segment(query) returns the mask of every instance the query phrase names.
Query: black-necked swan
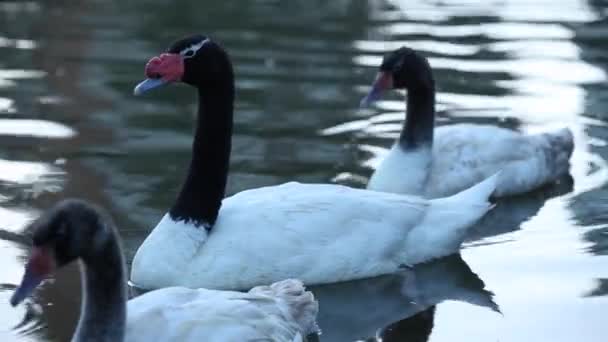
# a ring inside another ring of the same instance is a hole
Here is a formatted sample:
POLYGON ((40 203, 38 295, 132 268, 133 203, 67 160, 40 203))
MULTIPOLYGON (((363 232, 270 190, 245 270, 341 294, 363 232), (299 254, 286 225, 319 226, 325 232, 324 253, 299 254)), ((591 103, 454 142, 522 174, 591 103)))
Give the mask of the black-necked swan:
POLYGON ((146 79, 135 88, 135 95, 168 83, 181 81, 192 86, 198 91, 199 105, 191 161, 185 182, 174 204, 137 250, 132 264, 131 281, 139 287, 149 289, 176 285, 222 289, 244 289, 286 278, 299 278, 306 284, 330 283, 391 273, 404 264, 414 264, 458 251, 468 229, 491 208, 488 198, 494 190, 496 176, 491 177, 475 186, 452 197, 430 201, 415 197, 383 193, 330 184, 302 184, 293 182, 244 191, 223 200, 229 163, 233 117, 234 79, 230 58, 221 46, 204 36, 192 36, 173 43, 167 52, 151 59, 146 66, 146 79))
POLYGON ((299 280, 289 279, 267 286, 259 286, 247 292, 223 291, 177 287, 167 288, 146 293, 127 302, 126 272, 118 235, 111 219, 103 210, 81 200, 70 199, 60 202, 31 224, 33 235, 33 248, 22 280, 11 299, 11 304, 16 305, 29 296, 40 283, 54 271, 76 260, 80 261, 83 290, 83 298, 80 318, 72 342, 167 341, 183 342, 192 341, 302 341, 303 337, 316 330, 315 320, 318 310, 318 304, 311 293, 306 291, 299 280))
POLYGON ((526 135, 510 130, 488 125, 460 124, 441 126, 434 130, 435 110, 435 88, 432 70, 426 58, 409 47, 403 47, 386 55, 380 65, 378 74, 370 92, 360 103, 365 106, 378 99, 383 91, 391 88, 407 90, 407 115, 399 138, 371 176, 367 188, 371 190, 423 196, 427 198, 435 198, 452 195, 475 184, 500 170, 501 174, 494 195, 498 197, 524 193, 556 180, 568 172, 569 160, 573 150, 573 138, 570 130, 566 128, 550 133, 526 135))

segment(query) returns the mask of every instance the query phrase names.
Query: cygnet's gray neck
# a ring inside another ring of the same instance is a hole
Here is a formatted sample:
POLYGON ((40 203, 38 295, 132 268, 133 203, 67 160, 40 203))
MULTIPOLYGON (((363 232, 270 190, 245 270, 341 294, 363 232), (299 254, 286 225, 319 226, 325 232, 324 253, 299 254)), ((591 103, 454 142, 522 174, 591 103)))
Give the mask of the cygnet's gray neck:
POLYGON ((127 291, 125 279, 125 268, 121 250, 119 244, 114 238, 106 242, 103 249, 99 249, 101 252, 81 260, 81 275, 83 291, 81 310, 81 314, 76 331, 72 340, 74 342, 94 341, 99 342, 111 342, 123 341, 125 332, 127 291))

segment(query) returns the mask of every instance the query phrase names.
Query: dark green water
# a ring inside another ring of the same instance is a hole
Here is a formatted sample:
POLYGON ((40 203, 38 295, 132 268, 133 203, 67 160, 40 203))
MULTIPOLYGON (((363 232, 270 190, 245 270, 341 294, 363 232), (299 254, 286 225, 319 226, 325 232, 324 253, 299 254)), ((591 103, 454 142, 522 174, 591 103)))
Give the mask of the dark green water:
POLYGON ((64 341, 70 337, 79 309, 79 280, 75 267, 60 273, 26 307, 12 308, 7 304, 13 286, 19 281, 26 252, 20 232, 24 225, 60 198, 79 196, 109 208, 121 230, 130 257, 173 200, 189 159, 195 97, 188 87, 174 87, 144 98, 133 98, 132 87, 141 79, 145 62, 176 38, 194 32, 204 33, 223 43, 233 56, 237 77, 237 109, 229 192, 288 181, 336 182, 362 187, 378 159, 399 133, 404 107, 401 95, 395 93, 374 110, 360 111, 357 106, 383 53, 406 43, 430 56, 438 84, 439 125, 460 122, 493 123, 529 133, 568 125, 577 136, 569 181, 499 203, 498 208, 478 226, 461 254, 390 277, 313 288, 321 304, 321 341, 349 341, 370 337, 385 326, 384 341, 605 341, 605 322, 608 311, 608 208, 607 130, 608 2, 591 0, 487 1, 458 0, 430 1, 236 1, 111 1, 23 1, 0 1, 0 266, 0 341, 64 341))

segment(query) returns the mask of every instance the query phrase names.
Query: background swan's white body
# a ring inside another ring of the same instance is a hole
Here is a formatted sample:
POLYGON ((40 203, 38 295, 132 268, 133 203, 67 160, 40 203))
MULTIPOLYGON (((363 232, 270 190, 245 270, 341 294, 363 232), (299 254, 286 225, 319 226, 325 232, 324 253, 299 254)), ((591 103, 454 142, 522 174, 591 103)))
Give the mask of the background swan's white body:
POLYGON ((316 330, 315 320, 318 310, 318 305, 311 293, 306 291, 300 281, 288 279, 268 286, 255 287, 246 293, 230 291, 220 291, 201 289, 194 290, 181 287, 167 288, 147 293, 128 302, 126 336, 125 341, 220 341, 224 342, 259 341, 301 341, 308 334, 316 330))
POLYGON ((494 196, 506 196, 527 192, 555 180, 560 176, 568 172, 570 158, 573 148, 573 137, 568 128, 545 134, 525 135, 506 129, 492 126, 468 124, 446 125, 435 129, 432 149, 427 146, 408 151, 395 144, 373 174, 367 189, 394 193, 418 195, 428 198, 436 198, 451 195, 463 190, 496 173, 501 171, 494 196))
POLYGON ((496 175, 470 189, 449 198, 428 201, 414 197, 357 189, 338 185, 289 183, 241 192, 224 200, 216 223, 209 234, 202 228, 175 221, 167 214, 146 239, 135 255, 132 266, 131 280, 139 286, 149 289, 179 285, 194 288, 202 287, 220 289, 245 289, 287 278, 299 278, 307 284, 327 283, 369 277, 393 272, 403 264, 413 264, 456 252, 464 239, 467 229, 486 213, 491 206, 487 201, 495 187, 496 175))

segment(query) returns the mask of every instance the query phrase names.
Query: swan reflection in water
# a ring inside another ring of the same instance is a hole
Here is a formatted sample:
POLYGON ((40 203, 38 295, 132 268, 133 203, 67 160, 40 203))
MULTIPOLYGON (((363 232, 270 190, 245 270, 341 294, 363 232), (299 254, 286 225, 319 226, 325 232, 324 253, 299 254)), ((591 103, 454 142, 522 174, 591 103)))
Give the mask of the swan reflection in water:
POLYGON ((571 174, 566 174, 561 177, 555 182, 546 185, 534 191, 523 195, 500 198, 496 203, 496 207, 487 213, 469 232, 467 240, 472 241, 507 233, 518 230, 524 222, 535 216, 548 200, 569 193, 573 190, 574 182, 571 174))
POLYGON ((394 333, 395 328, 403 334, 416 333, 421 327, 414 328, 411 324, 391 323, 406 320, 432 317, 435 305, 447 300, 461 301, 499 312, 499 308, 493 300, 493 293, 485 288, 484 282, 476 275, 459 255, 453 255, 409 268, 405 268, 397 273, 369 279, 310 287, 321 305, 318 320, 322 332, 319 341, 352 341, 382 334, 383 332, 394 333))
POLYGON ((400 342, 404 341, 411 342, 426 342, 428 341, 434 325, 434 319, 436 306, 432 306, 420 312, 419 312, 412 316, 393 323, 378 332, 377 336, 357 341, 358 342, 376 342, 380 341, 385 342, 400 342))
MULTIPOLYGON (((394 281, 394 286, 402 285, 400 289, 385 290, 379 287, 378 292, 385 291, 387 299, 391 290, 397 300, 390 307, 391 301, 387 300, 376 308, 368 308, 368 312, 384 312, 386 320, 374 328, 371 324, 356 337, 346 336, 326 339, 330 341, 347 340, 352 341, 358 338, 362 341, 398 341, 419 342, 428 341, 434 324, 435 306, 446 300, 456 300, 488 308, 497 312, 501 312, 493 300, 493 294, 484 288, 484 283, 468 266, 458 254, 417 266, 400 274, 383 277, 386 282, 394 281), (398 305, 402 305, 400 318, 398 305), (408 281, 408 273, 412 274, 408 281), (400 290, 402 294, 396 294, 400 290)), ((534 216, 549 199, 569 193, 573 188, 573 178, 569 175, 564 175, 558 181, 545 186, 524 196, 516 196, 501 198, 494 209, 484 216, 470 232, 467 240, 474 241, 518 230, 522 223, 534 216)), ((332 300, 319 294, 318 298, 323 303, 332 300)), ((359 328, 359 324, 353 323, 349 331, 359 328)), ((329 334, 328 328, 331 324, 325 324, 323 332, 329 334)), ((321 305, 320 315, 324 315, 325 306, 321 305)), ((345 323, 341 333, 348 331, 345 323)), ((327 322, 324 317, 320 317, 319 322, 327 322)))

